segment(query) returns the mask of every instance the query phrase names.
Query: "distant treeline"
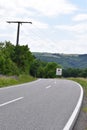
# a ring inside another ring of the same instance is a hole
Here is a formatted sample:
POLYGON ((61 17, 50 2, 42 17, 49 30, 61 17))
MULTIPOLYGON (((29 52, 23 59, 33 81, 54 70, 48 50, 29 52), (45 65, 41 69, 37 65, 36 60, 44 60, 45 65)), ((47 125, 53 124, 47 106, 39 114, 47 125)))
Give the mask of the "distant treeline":
MULTIPOLYGON (((11 42, 6 41, 4 42, 0 42, 0 75, 13 75, 28 74, 34 76, 32 77, 43 78, 54 78, 58 77, 56 75, 56 68, 61 68, 63 67, 59 64, 54 62, 45 62, 38 60, 37 60, 28 47, 28 45, 21 45, 23 46, 18 45, 16 46, 11 43, 11 42)), ((62 76, 65 77, 87 77, 87 69, 82 69, 66 68, 68 69, 63 69, 63 73, 62 76)))
POLYGON ((33 52, 33 54, 36 58, 42 60, 40 61, 50 62, 54 62, 62 65, 63 68, 78 68, 82 69, 83 68, 87 68, 87 54, 67 54, 53 53, 47 53, 43 52, 45 53, 37 52, 33 52))
POLYGON ((87 76, 87 68, 83 69, 73 68, 66 68, 68 69, 63 69, 63 77, 82 77, 86 78, 87 76))

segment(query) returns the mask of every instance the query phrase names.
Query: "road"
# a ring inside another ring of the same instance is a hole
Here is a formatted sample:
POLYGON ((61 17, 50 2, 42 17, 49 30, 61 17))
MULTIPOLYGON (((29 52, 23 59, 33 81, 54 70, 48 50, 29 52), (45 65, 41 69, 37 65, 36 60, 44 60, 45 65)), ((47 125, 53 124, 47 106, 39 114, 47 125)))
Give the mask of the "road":
POLYGON ((15 86, 10 87, 6 88, 1 88, 0 91, 0 130, 68 130, 66 127, 66 125, 70 118, 72 114, 75 109, 79 99, 80 98, 81 90, 79 86, 79 85, 72 81, 59 79, 40 79, 38 80, 33 82, 15 86))

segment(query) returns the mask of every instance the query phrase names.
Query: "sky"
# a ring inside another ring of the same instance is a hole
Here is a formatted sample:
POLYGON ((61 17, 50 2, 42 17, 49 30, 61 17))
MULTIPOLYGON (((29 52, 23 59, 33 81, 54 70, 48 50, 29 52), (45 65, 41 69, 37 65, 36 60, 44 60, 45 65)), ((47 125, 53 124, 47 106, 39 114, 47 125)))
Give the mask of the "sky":
POLYGON ((17 28, 18 24, 14 23, 9 24, 5 21, 21 21, 32 22, 32 24, 26 23, 22 24, 20 27, 20 33, 19 44, 22 45, 28 45, 28 48, 29 46, 31 52, 46 52, 55 53, 74 54, 87 54, 87 0, 1 0, 0 3, 0 42, 9 41, 16 46, 17 28))

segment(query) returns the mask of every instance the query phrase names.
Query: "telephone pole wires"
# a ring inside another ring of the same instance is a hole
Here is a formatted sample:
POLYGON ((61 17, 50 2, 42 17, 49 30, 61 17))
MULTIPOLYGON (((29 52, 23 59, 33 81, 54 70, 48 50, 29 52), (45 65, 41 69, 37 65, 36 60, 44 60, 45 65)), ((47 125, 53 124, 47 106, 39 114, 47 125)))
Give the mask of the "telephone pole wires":
POLYGON ((32 22, 20 21, 7 21, 7 23, 17 23, 18 25, 17 29, 17 33, 16 46, 20 45, 19 44, 19 39, 20 27, 20 23, 22 26, 22 23, 28 23, 32 24, 32 22))

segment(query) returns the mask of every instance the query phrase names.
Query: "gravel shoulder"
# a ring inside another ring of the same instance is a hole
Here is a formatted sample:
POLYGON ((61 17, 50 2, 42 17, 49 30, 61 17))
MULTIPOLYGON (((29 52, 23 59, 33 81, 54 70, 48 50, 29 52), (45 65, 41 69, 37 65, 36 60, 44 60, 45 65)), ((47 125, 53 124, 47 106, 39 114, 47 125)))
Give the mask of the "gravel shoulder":
POLYGON ((74 130, 87 130, 87 110, 86 112, 82 109, 87 108, 87 96, 84 94, 83 104, 82 105, 81 110, 76 123, 73 129, 74 130))

